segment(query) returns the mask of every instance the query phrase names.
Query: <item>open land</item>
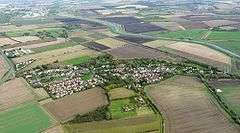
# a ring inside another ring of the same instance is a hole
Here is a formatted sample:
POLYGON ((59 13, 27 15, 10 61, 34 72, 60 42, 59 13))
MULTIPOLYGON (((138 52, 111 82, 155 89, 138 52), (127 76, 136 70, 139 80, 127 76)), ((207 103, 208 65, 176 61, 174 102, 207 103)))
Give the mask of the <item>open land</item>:
POLYGON ((1 54, 0 56, 0 78, 2 78, 2 77, 6 72, 7 70, 5 62, 4 57, 3 58, 1 54))
POLYGON ((20 42, 24 43, 30 41, 35 41, 41 39, 39 37, 35 36, 22 36, 20 37, 14 37, 10 39, 12 39, 18 41, 16 42, 20 42))
POLYGON ((165 120, 165 133, 196 133, 208 132, 231 133, 238 133, 239 129, 222 113, 212 99, 210 94, 208 94, 207 90, 201 82, 194 78, 181 76, 177 76, 162 82, 163 83, 152 85, 146 87, 147 94, 149 95, 153 102, 156 106, 162 113, 165 120))
POLYGON ((128 43, 112 38, 105 38, 103 39, 97 40, 96 42, 100 44, 104 45, 108 47, 113 48, 121 47, 127 44, 128 43))
POLYGON ((109 91, 110 100, 120 99, 134 96, 135 95, 133 91, 125 88, 116 88, 109 91))
POLYGON ((63 98, 43 105, 50 113, 56 117, 56 119, 62 121, 62 122, 68 120, 72 118, 78 114, 83 115, 89 112, 94 111, 98 108, 108 105, 108 101, 106 96, 104 90, 100 88, 95 88, 91 89, 69 96, 63 98))
POLYGON ((22 132, 27 133, 40 132, 52 126, 55 121, 36 103, 32 102, 22 105, 18 106, 14 108, 12 108, 6 111, 0 112, 0 118, 1 124, 0 128, 1 132, 6 133, 22 132))
POLYGON ((154 41, 148 42, 143 44, 143 45, 153 48, 158 48, 169 45, 170 44, 177 43, 175 41, 163 40, 156 40, 154 41))
POLYGON ((9 38, 0 38, 0 45, 2 46, 7 45, 11 45, 19 43, 19 42, 13 40, 9 38))
POLYGON ((34 98, 33 92, 30 89, 30 88, 27 84, 25 80, 21 78, 17 79, 14 79, 5 83, 0 86, 0 109, 1 111, 15 106, 20 104, 34 100, 35 96, 34 98))

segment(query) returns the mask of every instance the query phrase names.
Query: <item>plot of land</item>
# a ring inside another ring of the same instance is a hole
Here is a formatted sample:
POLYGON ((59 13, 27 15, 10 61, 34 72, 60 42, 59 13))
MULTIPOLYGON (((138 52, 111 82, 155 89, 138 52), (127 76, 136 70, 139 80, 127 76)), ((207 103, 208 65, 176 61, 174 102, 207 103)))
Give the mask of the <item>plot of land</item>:
POLYGON ((106 39, 102 39, 95 41, 98 43, 104 45, 108 47, 113 48, 121 47, 127 44, 126 42, 122 41, 112 38, 104 38, 106 39))
POLYGON ((11 45, 19 43, 19 42, 13 40, 9 38, 0 38, 0 46, 7 45, 11 45))
POLYGON ((185 30, 185 28, 179 24, 175 22, 152 22, 152 24, 159 26, 170 31, 185 30))
POLYGON ((42 100, 49 98, 50 98, 50 97, 46 91, 42 88, 34 88, 34 90, 33 90, 36 95, 36 96, 39 101, 42 100))
POLYGON ((204 23, 210 27, 215 27, 224 26, 238 24, 240 23, 238 22, 226 20, 209 20, 211 21, 207 21, 204 23))
POLYGON ((20 42, 24 43, 29 41, 33 41, 40 40, 40 38, 36 36, 22 36, 20 37, 13 37, 12 39, 17 41, 20 42))
POLYGON ((95 110, 100 107, 105 106, 109 103, 108 102, 107 98, 103 89, 98 88, 94 88, 85 91, 68 96, 50 103, 43 105, 46 109, 54 115, 58 120, 62 121, 66 121, 71 119, 76 115, 78 114, 83 115, 87 113, 95 110))
POLYGON ((179 42, 177 43, 172 44, 165 46, 168 48, 169 48, 179 51, 194 55, 199 57, 204 58, 218 62, 231 65, 231 61, 230 57, 227 56, 221 53, 209 48, 205 46, 200 45, 191 43, 179 42))
POLYGON ((179 22, 180 26, 181 25, 186 29, 205 29, 209 28, 209 26, 202 22, 192 21, 188 21, 190 22, 179 22))
POLYGON ((156 40, 154 41, 148 42, 143 44, 143 45, 153 48, 158 48, 169 45, 170 44, 177 43, 175 41, 163 40, 156 40))
POLYGON ((116 37, 130 42, 137 43, 145 43, 151 41, 153 41, 153 39, 139 37, 131 36, 124 36, 120 35, 122 36, 118 36, 116 37))
POLYGON ((134 96, 135 95, 133 91, 125 88, 116 88, 109 91, 110 100, 120 99, 134 96))
POLYGON ((64 133, 63 129, 62 128, 60 124, 59 126, 55 126, 48 129, 42 132, 43 133, 64 133))
POLYGON ((0 78, 2 78, 2 77, 5 73, 7 70, 6 66, 5 61, 1 54, 0 55, 0 78))
POLYGON ((51 126, 55 121, 49 117, 49 115, 36 103, 31 102, 26 104, 15 107, 3 112, 0 112, 0 123, 1 121, 0 131, 3 133, 15 133, 19 132, 24 133, 33 133, 40 132, 51 126))
POLYGON ((129 118, 125 119, 113 120, 108 121, 92 122, 85 123, 79 124, 71 124, 65 125, 65 128, 71 133, 79 132, 88 133, 124 133, 129 132, 133 133, 142 132, 157 131, 161 133, 162 127, 161 122, 162 124, 162 121, 160 117, 156 115, 146 115, 148 116, 144 116, 129 118))
POLYGON ((28 88, 27 83, 24 79, 14 79, 5 83, 0 86, 0 111, 10 108, 23 103, 34 100, 34 96, 32 91, 28 88))
POLYGON ((220 110, 214 103, 214 100, 208 92, 207 88, 200 82, 194 78, 181 76, 177 76, 163 82, 159 84, 151 85, 146 88, 147 93, 150 97, 156 106, 162 113, 165 120, 165 133, 201 133, 206 132, 217 133, 215 132, 222 133, 239 133, 239 128, 232 123, 220 110))
POLYGON ((23 62, 28 60, 31 59, 36 59, 36 60, 32 65, 32 67, 35 66, 43 64, 47 64, 52 63, 56 61, 63 61, 75 58, 82 56, 94 56, 98 54, 97 52, 92 50, 88 49, 87 48, 80 45, 75 46, 62 49, 58 49, 35 54, 23 56, 24 57, 14 58, 14 62, 17 63, 23 62))

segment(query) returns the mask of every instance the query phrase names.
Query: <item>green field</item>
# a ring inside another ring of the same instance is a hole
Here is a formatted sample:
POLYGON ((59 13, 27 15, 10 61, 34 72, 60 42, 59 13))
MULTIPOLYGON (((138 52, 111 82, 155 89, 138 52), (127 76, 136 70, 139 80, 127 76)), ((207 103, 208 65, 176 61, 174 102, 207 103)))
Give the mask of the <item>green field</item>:
POLYGON ((37 103, 26 103, 28 104, 21 105, 17 107, 11 109, 0 113, 0 132, 5 133, 34 133, 39 132, 49 127, 53 124, 54 121, 50 118, 46 112, 41 109, 37 103))
POLYGON ((64 28, 41 28, 43 29, 39 29, 23 30, 11 31, 6 33, 7 36, 12 37, 26 36, 26 35, 30 36, 28 35, 34 36, 38 34, 38 32, 50 32, 47 34, 51 34, 51 36, 57 37, 61 37, 59 36, 61 33, 62 35, 65 30, 64 28))
POLYGON ((133 105, 130 101, 130 99, 126 98, 128 99, 124 99, 111 101, 111 103, 109 107, 109 108, 111 115, 112 119, 117 119, 129 117, 137 115, 136 111, 134 110, 128 112, 124 112, 122 109, 123 106, 126 105, 133 105))
POLYGON ((83 43, 87 41, 88 40, 82 37, 72 37, 71 40, 77 43, 83 43))
POLYGON ((35 53, 39 53, 53 50, 58 49, 66 48, 71 47, 78 45, 77 43, 71 42, 66 42, 64 43, 58 44, 46 46, 32 49, 35 53))
POLYGON ((77 65, 89 62, 90 60, 91 62, 91 58, 92 59, 95 57, 87 56, 80 56, 82 57, 75 58, 68 60, 64 61, 63 63, 67 65, 77 65))
POLYGON ((162 133, 163 126, 162 125, 162 119, 159 115, 153 114, 154 115, 149 115, 138 117, 133 117, 125 119, 121 119, 106 121, 95 122, 76 124, 70 124, 64 125, 65 131, 68 133, 74 133, 78 132, 89 133, 125 133, 129 132, 133 133, 148 132, 155 132, 162 133))
POLYGON ((222 93, 218 93, 224 100, 227 104, 233 111, 237 113, 238 116, 240 116, 240 85, 236 85, 236 84, 234 85, 224 85, 221 87, 222 93))
POLYGON ((11 23, 15 25, 28 25, 41 24, 45 24, 52 23, 55 21, 44 18, 17 18, 11 21, 11 23))
POLYGON ((191 30, 183 30, 172 32, 158 32, 160 31, 154 32, 148 32, 143 34, 148 35, 155 37, 171 38, 172 39, 186 39, 197 40, 201 39, 201 37, 209 30, 203 29, 193 29, 191 30))

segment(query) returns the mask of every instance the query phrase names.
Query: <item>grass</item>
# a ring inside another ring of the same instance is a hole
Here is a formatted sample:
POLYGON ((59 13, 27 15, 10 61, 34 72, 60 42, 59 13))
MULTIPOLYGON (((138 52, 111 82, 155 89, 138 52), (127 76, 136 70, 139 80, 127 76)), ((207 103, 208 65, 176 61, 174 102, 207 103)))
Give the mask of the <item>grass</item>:
POLYGON ((82 37, 72 37, 71 40, 77 43, 83 43, 87 41, 88 40, 82 37))
POLYGON ((42 24, 46 24, 54 22, 55 21, 44 18, 22 18, 20 19, 18 18, 11 21, 11 23, 15 25, 27 25, 42 24))
POLYGON ((156 37, 170 38, 175 39, 187 39, 196 40, 201 39, 201 37, 208 31, 205 29, 193 29, 191 30, 183 30, 171 32, 161 32, 157 31, 144 33, 146 35, 150 35, 156 37))
POLYGON ((132 90, 130 90, 126 88, 114 88, 116 89, 111 89, 109 92, 110 100, 113 100, 126 98, 130 97, 135 96, 135 92, 132 90))
POLYGON ((218 93, 225 101, 232 110, 237 113, 238 116, 240 116, 240 106, 239 102, 240 100, 237 100, 237 96, 238 98, 240 97, 236 95, 240 95, 240 85, 225 85, 227 86, 223 86, 221 87, 222 93, 218 93))
POLYGON ((80 78, 83 80, 90 80, 93 76, 94 75, 90 72, 85 74, 80 78))
POLYGON ((92 60, 94 57, 88 56, 79 56, 81 57, 71 59, 69 60, 64 61, 63 63, 67 65, 77 65, 86 63, 92 60))
POLYGON ((39 132, 49 127, 53 122, 53 120, 49 117, 47 113, 41 109, 37 103, 26 103, 28 104, 21 105, 17 107, 11 109, 0 113, 0 119, 1 123, 0 130, 2 133, 15 133, 19 132, 24 133, 30 133, 39 132))
POLYGON ((212 43, 223 48, 228 50, 237 54, 240 54, 240 40, 236 40, 232 41, 230 40, 226 40, 224 41, 209 41, 212 43))
POLYGON ((207 40, 232 40, 230 41, 236 40, 240 40, 239 35, 240 37, 240 32, 223 31, 213 31, 207 38, 207 40))
POLYGON ((111 114, 112 119, 118 119, 122 118, 131 117, 137 115, 136 111, 135 110, 127 112, 124 112, 122 109, 123 106, 126 105, 133 105, 130 101, 130 99, 120 99, 122 100, 117 100, 111 101, 111 105, 109 106, 109 110, 111 114))
POLYGON ((51 51, 52 50, 65 48, 75 46, 79 44, 73 42, 69 41, 69 42, 62 43, 53 45, 46 46, 32 49, 35 53, 39 53, 47 51, 51 51))

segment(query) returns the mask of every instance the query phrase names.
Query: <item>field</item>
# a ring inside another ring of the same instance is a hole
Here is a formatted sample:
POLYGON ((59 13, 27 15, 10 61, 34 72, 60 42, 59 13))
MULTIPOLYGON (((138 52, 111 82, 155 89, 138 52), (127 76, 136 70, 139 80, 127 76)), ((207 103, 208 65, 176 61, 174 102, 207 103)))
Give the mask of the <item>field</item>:
POLYGON ((170 44, 177 43, 175 41, 163 40, 156 40, 154 41, 148 42, 143 44, 143 45, 153 48, 158 48, 169 45, 170 44))
POLYGON ((13 40, 9 38, 0 38, 0 46, 9 45, 11 45, 19 43, 19 42, 13 40))
POLYGON ((226 114, 221 111, 216 102, 208 92, 207 88, 198 80, 195 78, 183 76, 177 76, 170 79, 164 81, 158 84, 146 86, 146 91, 160 112, 161 111, 165 120, 165 133, 196 133, 209 132, 216 133, 214 132, 225 133, 239 133, 239 128, 235 126, 233 122, 230 122, 230 118, 227 118, 226 114))
POLYGON ((72 47, 77 45, 79 44, 70 41, 66 42, 64 42, 65 40, 60 41, 60 40, 52 42, 44 43, 49 45, 45 46, 43 46, 36 48, 32 48, 31 51, 32 49, 35 53, 39 53, 53 50, 65 48, 72 47))
POLYGON ((232 21, 226 20, 209 20, 211 21, 206 21, 205 24, 212 28, 212 27, 216 27, 230 25, 239 24, 239 22, 232 21))
POLYGON ((46 112, 36 103, 32 102, 12 108, 6 111, 0 112, 0 118, 1 124, 0 129, 2 133, 14 133, 18 132, 25 133, 29 133, 40 132, 45 129, 50 127, 54 122, 54 120, 50 118, 46 112))
POLYGON ((87 42, 89 43, 80 44, 82 45, 89 48, 90 49, 98 51, 102 51, 106 50, 111 49, 111 48, 102 44, 94 42, 87 42))
POLYGON ((64 133, 64 132, 61 125, 57 126, 55 126, 48 129, 40 133, 64 133))
POLYGON ((200 45, 191 43, 179 42, 177 43, 172 44, 165 46, 168 48, 172 49, 186 53, 197 56, 198 57, 203 58, 217 62, 230 65, 231 64, 231 60, 230 57, 219 52, 209 48, 205 46, 200 45))
POLYGON ((240 80, 222 79, 221 79, 214 81, 210 82, 216 89, 220 89, 222 91, 217 94, 222 97, 222 98, 229 108, 233 110, 239 117, 240 113, 240 84, 240 80))
POLYGON ((162 120, 159 115, 145 115, 147 116, 142 116, 124 119, 114 120, 107 121, 93 122, 78 124, 70 124, 64 125, 65 129, 66 129, 67 133, 74 133, 78 132, 89 133, 116 133, 114 132, 121 133, 131 132, 133 133, 142 132, 157 131, 161 133, 162 125, 161 126, 162 120))
POLYGON ((108 94, 109 94, 110 98, 110 100, 123 99, 124 98, 131 97, 135 95, 133 91, 125 88, 117 88, 110 90, 108 94))
POLYGON ((89 62, 92 58, 93 60, 93 57, 89 56, 82 56, 80 57, 75 58, 68 60, 64 61, 63 63, 67 65, 79 65, 80 64, 89 62))
POLYGON ((23 36, 19 37, 14 37, 11 39, 18 41, 16 42, 20 42, 24 43, 29 41, 33 41, 40 40, 40 38, 36 36, 23 36))
POLYGON ((175 62, 176 58, 178 61, 182 61, 180 60, 182 59, 174 57, 168 54, 163 52, 150 49, 139 46, 129 45, 127 46, 118 48, 108 51, 109 54, 116 58, 122 59, 126 59, 141 58, 149 58, 167 60, 174 60, 175 62))
POLYGON ((103 89, 98 88, 94 88, 78 93, 74 94, 70 96, 67 96, 63 98, 43 105, 50 113, 56 117, 56 119, 61 121, 62 122, 72 119, 74 116, 78 114, 83 115, 87 113, 95 110, 100 107, 105 106, 109 103, 108 102, 107 98, 103 89))
POLYGON ((38 100, 39 101, 44 100, 48 98, 50 98, 50 97, 46 91, 42 88, 34 88, 33 91, 35 93, 36 97, 38 100))
POLYGON ((62 49, 58 49, 44 52, 30 55, 23 56, 18 58, 15 58, 13 59, 15 63, 18 63, 26 61, 30 59, 36 59, 36 61, 31 65, 32 67, 43 64, 47 64, 52 63, 56 61, 62 62, 63 61, 79 57, 80 56, 93 56, 98 54, 97 52, 92 50, 88 49, 87 48, 80 45, 78 45, 76 46, 70 47, 62 49))
POLYGON ((170 31, 186 30, 185 29, 185 28, 179 24, 175 22, 152 22, 152 24, 159 26, 170 31))
POLYGON ((2 55, 0 55, 0 78, 2 78, 2 77, 6 72, 7 70, 4 58, 3 59, 2 55))
POLYGON ((188 21, 186 22, 180 22, 178 23, 186 29, 191 29, 189 30, 194 29, 205 29, 209 28, 209 26, 202 22, 192 21, 188 21))
POLYGON ((14 79, 5 83, 0 86, 0 109, 1 111, 15 106, 20 104, 34 100, 34 97, 33 92, 32 92, 27 84, 24 79, 14 79))
POLYGON ((148 39, 140 37, 126 36, 124 36, 120 35, 122 36, 118 36, 116 37, 130 42, 136 43, 140 44, 138 43, 144 43, 149 42, 154 40, 152 39, 150 39, 146 38, 148 39))
POLYGON ((112 38, 106 38, 98 40, 95 42, 98 43, 108 47, 113 48, 121 47, 127 44, 128 43, 112 38))

